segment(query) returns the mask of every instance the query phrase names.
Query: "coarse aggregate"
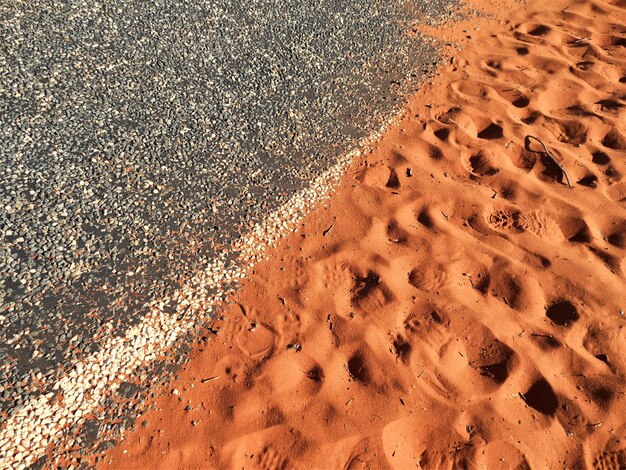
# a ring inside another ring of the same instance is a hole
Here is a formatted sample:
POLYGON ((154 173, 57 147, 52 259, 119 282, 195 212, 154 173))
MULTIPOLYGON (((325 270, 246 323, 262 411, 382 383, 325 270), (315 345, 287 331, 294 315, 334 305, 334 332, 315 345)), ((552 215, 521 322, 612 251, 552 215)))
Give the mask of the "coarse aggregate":
POLYGON ((302 1, 201 2, 194 1, 0 1, 0 272, 0 433, 0 460, 15 467, 37 459, 60 438, 59 432, 43 434, 35 444, 29 419, 46 429, 82 427, 125 382, 123 375, 135 372, 203 320, 243 274, 238 265, 254 261, 261 239, 273 240, 290 225, 275 218, 293 219, 324 195, 347 161, 346 153, 392 117, 437 57, 431 40, 407 32, 410 22, 448 18, 455 4, 446 0, 320 2, 302 1), (17 443, 6 430, 23 427, 24 441, 17 443), (74 393, 58 401, 60 389, 74 393))

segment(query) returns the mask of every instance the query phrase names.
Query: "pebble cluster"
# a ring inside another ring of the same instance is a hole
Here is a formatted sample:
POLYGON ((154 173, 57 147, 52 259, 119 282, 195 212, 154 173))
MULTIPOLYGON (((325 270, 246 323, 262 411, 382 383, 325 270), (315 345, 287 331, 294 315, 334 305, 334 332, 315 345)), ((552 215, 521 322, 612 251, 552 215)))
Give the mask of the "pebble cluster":
POLYGON ((405 32, 416 11, 442 18, 448 0, 398 4, 383 1, 327 2, 269 2, 130 1, 53 3, 17 1, 0 3, 0 117, 0 311, 0 467, 26 468, 59 442, 71 447, 74 429, 95 418, 117 389, 213 313, 213 305, 230 292, 250 264, 330 188, 353 154, 344 153, 391 117, 436 56, 432 46, 405 32))

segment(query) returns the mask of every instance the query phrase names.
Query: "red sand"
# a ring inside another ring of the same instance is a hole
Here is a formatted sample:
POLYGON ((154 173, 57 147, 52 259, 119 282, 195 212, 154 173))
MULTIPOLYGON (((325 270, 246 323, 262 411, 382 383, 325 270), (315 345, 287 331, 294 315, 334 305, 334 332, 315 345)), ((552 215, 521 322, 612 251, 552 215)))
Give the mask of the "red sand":
POLYGON ((411 100, 405 119, 387 133, 374 152, 356 162, 331 201, 305 220, 300 231, 284 240, 269 260, 258 266, 219 323, 220 334, 197 346, 176 380, 152 403, 158 409, 145 413, 100 464, 117 468, 538 468, 626 468, 626 280, 626 3, 622 1, 531 1, 527 3, 483 1, 478 7, 490 9, 507 20, 479 19, 430 33, 463 40, 464 48, 411 100), (538 141, 524 145, 527 134, 540 138, 566 171, 575 187, 568 188, 559 168, 544 154, 538 141))

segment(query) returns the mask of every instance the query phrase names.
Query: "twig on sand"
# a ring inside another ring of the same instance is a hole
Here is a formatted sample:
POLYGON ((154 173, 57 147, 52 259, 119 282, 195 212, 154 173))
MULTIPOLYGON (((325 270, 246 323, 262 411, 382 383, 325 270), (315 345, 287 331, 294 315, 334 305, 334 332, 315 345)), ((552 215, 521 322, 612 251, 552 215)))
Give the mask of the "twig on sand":
POLYGON ((556 164, 565 177, 567 181, 568 187, 573 188, 571 181, 566 171, 563 167, 558 161, 549 151, 546 145, 538 138, 531 135, 527 135, 525 139, 532 139, 540 143, 543 147, 544 151, 549 158, 556 164))
POLYGON ((211 381, 216 380, 220 378, 220 376, 213 376, 208 378, 202 379, 201 378, 201 383, 206 383, 211 381))
POLYGON ((532 332, 531 331, 530 336, 536 337, 551 338, 549 339, 553 338, 553 336, 548 334, 544 334, 532 332))

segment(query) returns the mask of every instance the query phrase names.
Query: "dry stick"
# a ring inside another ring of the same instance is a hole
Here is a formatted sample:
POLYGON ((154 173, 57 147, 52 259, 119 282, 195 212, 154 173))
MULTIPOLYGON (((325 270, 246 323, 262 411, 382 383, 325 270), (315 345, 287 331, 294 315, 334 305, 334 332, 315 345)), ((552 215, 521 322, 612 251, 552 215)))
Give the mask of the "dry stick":
POLYGON ((567 181, 568 187, 572 188, 573 187, 571 183, 570 179, 567 173, 563 167, 549 151, 545 144, 538 138, 531 135, 527 135, 528 140, 529 139, 533 139, 540 143, 543 147, 544 150, 546 154, 558 167, 561 171, 565 177, 567 181))

